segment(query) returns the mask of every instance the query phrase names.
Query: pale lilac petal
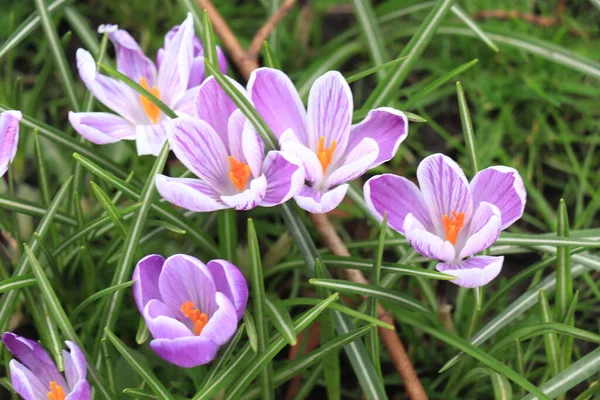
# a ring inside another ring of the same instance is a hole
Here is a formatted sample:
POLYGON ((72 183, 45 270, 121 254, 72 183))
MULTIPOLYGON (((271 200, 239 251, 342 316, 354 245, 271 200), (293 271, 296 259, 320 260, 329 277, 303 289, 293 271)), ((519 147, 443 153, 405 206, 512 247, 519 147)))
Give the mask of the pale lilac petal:
POLYGON ((163 58, 158 73, 158 87, 161 93, 161 100, 169 106, 175 105, 183 96, 187 89, 194 56, 194 32, 193 19, 190 12, 177 31, 171 40, 165 43, 163 58))
POLYGON ((150 346, 160 357, 169 362, 183 368, 190 368, 209 363, 214 359, 220 347, 211 340, 200 336, 190 336, 173 339, 155 339, 151 341, 150 346))
POLYGON ((152 87, 156 78, 156 69, 153 62, 147 57, 133 37, 125 30, 114 29, 113 25, 99 27, 99 32, 103 33, 106 31, 115 48, 117 66, 117 70, 125 75, 137 83, 140 83, 141 78, 145 78, 148 84, 152 87))
POLYGON ((123 140, 132 140, 136 138, 136 128, 130 122, 115 114, 100 112, 80 112, 82 113, 69 112, 68 117, 71 124, 76 131, 90 142, 101 145, 103 144, 114 143, 123 140))
POLYGON ((117 113, 133 124, 146 123, 149 119, 142 107, 140 97, 136 92, 124 83, 97 73, 97 66, 91 54, 87 51, 83 49, 78 49, 76 53, 78 71, 83 82, 97 100, 113 111, 117 113))
POLYGON ((214 313, 209 318, 208 322, 200 334, 201 337, 208 338, 218 345, 223 345, 232 337, 236 330, 238 322, 238 318, 235 307, 226 295, 220 292, 217 292, 215 298, 218 307, 214 313))
POLYGON ((36 375, 23 365, 14 359, 10 361, 9 366, 11 378, 11 383, 15 392, 21 396, 25 400, 34 400, 43 399, 48 390, 40 381, 36 375))
POLYGON ((364 195, 366 204, 372 215, 376 217, 379 221, 383 221, 383 215, 387 212, 387 224, 400 233, 404 235, 404 220, 409 213, 413 215, 426 229, 431 229, 432 225, 430 219, 429 212, 419 189, 414 183, 403 177, 391 174, 385 174, 376 176, 368 180, 364 186, 364 195))
POLYGON ((439 263, 436 267, 437 270, 457 277, 457 279, 450 281, 460 286, 470 288, 474 288, 486 285, 500 273, 504 259, 503 255, 499 257, 483 256, 477 256, 462 261, 458 263, 439 263))
POLYGON ((316 151, 320 137, 325 137, 324 146, 328 149, 336 141, 336 150, 333 157, 335 163, 344 153, 349 140, 353 107, 353 98, 348 84, 342 75, 337 71, 329 71, 315 81, 310 91, 308 103, 309 147, 316 151))
POLYGON ((375 140, 379 149, 379 153, 377 158, 371 166, 371 168, 381 164, 393 158, 396 153, 401 142, 407 137, 408 131, 408 122, 406 116, 401 111, 387 107, 382 107, 377 109, 369 111, 367 117, 359 124, 352 126, 350 136, 348 147, 350 149, 357 145, 365 138, 371 138, 375 140))
POLYGON ((228 153, 221 138, 210 125, 200 119, 184 118, 178 118, 168 123, 168 137, 172 150, 180 161, 191 171, 219 192, 224 192, 231 184, 228 178, 229 167, 228 160, 228 153))
POLYGON ((310 187, 304 186, 294 198, 300 207, 309 212, 317 214, 322 214, 333 210, 341 203, 344 198, 349 186, 348 184, 343 184, 331 190, 329 190, 323 193, 316 191, 310 187))
POLYGON ((315 152, 298 141, 291 130, 287 130, 282 136, 281 149, 284 153, 291 155, 302 162, 306 181, 311 184, 320 184, 323 179, 323 171, 322 166, 315 152))
POLYGON ((454 212, 459 213, 464 211, 467 221, 472 213, 472 200, 468 182, 461 168, 450 158, 442 154, 435 154, 425 158, 419 165, 417 171, 417 176, 425 204, 428 205, 436 234, 443 236, 445 232, 442 225, 442 218, 444 214, 450 215, 454 212))
POLYGON ((160 123, 151 125, 138 125, 135 127, 136 131, 136 146, 138 155, 152 155, 156 156, 159 154, 167 139, 167 126, 170 120, 164 118, 160 123))
MULTIPOLYGON (((194 112, 196 117, 208 123, 221 137, 226 147, 228 146, 228 126, 230 117, 237 108, 235 104, 217 82, 214 77, 211 76, 200 85, 197 97, 194 101, 194 112)), ((241 93, 246 94, 245 89, 231 78, 227 78, 241 93)))
POLYGON ((137 264, 132 277, 135 282, 132 288, 133 292, 133 296, 139 311, 143 313, 144 307, 150 300, 155 299, 162 300, 158 286, 159 277, 165 260, 163 257, 157 254, 152 254, 141 259, 137 264))
POLYGON ((263 174, 259 177, 251 180, 248 187, 243 191, 239 193, 230 195, 222 195, 221 200, 230 207, 239 210, 249 210, 260 204, 265 196, 267 189, 267 180, 263 174))
POLYGON ((69 388, 73 388, 80 381, 85 381, 87 364, 85 356, 80 348, 74 343, 70 341, 65 341, 66 344, 70 351, 62 350, 65 366, 64 371, 67 383, 69 388))
POLYGON ((220 196, 211 186, 199 179, 187 178, 171 178, 161 174, 157 175, 155 183, 158 191, 163 198, 173 204, 191 211, 200 212, 208 212, 228 208, 220 199, 220 196))
POLYGON ((405 216, 403 228, 405 237, 413 248, 420 254, 426 257, 439 260, 446 261, 454 260, 456 255, 454 247, 451 242, 443 240, 435 234, 427 230, 423 224, 415 218, 417 217, 410 213, 405 216))
POLYGON ((0 113, 0 177, 6 173, 9 165, 13 160, 16 154, 17 150, 19 135, 19 122, 22 118, 22 115, 20 111, 11 110, 0 113))
POLYGON ((219 67, 220 71, 224 74, 226 74, 227 73, 228 65, 226 56, 221 47, 217 46, 216 47, 217 55, 219 67))
POLYGON ((461 250, 458 258, 462 259, 484 250, 492 245, 499 237, 501 230, 501 213, 497 207, 492 204, 485 202, 481 202, 475 211, 469 226, 466 232, 464 245, 461 250))
POLYGON ((77 383, 70 393, 66 396, 65 400, 91 400, 91 391, 90 386, 88 382, 84 380, 77 383))
POLYGON ((229 261, 218 259, 216 260, 211 260, 207 265, 215 284, 217 291, 222 293, 231 300, 236 310, 238 320, 241 319, 246 308, 248 299, 248 285, 246 279, 237 267, 229 261))
POLYGON ((175 106, 173 110, 178 116, 193 117, 195 113, 194 107, 195 99, 197 98, 199 90, 199 86, 195 86, 187 90, 184 95, 175 106))
POLYGON ((265 159, 262 169, 267 181, 267 189, 266 194, 260 205, 264 207, 269 207, 284 203, 297 194, 304 184, 305 180, 304 170, 300 161, 292 155, 284 152, 274 151, 270 151, 265 159))
POLYGON ((193 257, 181 254, 177 254, 168 258, 165 262, 159 280, 159 289, 164 303, 169 307, 176 310, 180 310, 181 306, 188 301, 191 301, 197 309, 209 315, 216 310, 215 296, 216 290, 210 272, 204 263, 193 257))
POLYGON ((259 134, 238 108, 232 114, 229 119, 228 126, 228 138, 230 154, 239 162, 246 163, 250 168, 253 177, 257 177, 261 175, 264 153, 264 144, 259 134))
MULTIPOLYGON (((174 310, 158 300, 154 299, 146 304, 143 314, 146 324, 154 339, 175 339, 179 337, 193 336, 191 320, 188 325, 176 319, 175 312, 181 310, 174 310)), ((181 313, 180 318, 184 318, 183 313, 181 313)))
POLYGON ((475 208, 480 202, 484 201, 495 205, 500 210, 502 218, 502 225, 501 230, 505 229, 521 217, 523 213, 526 201, 526 190, 522 179, 519 174, 515 169, 504 166, 494 166, 485 169, 476 174, 470 184, 475 208))
POLYGON ((203 56, 195 56, 193 59, 191 68, 190 73, 190 77, 188 83, 188 88, 198 87, 206 78, 205 63, 203 56))
POLYGON ((270 68, 259 68, 251 73, 247 88, 251 99, 258 112, 273 132, 278 139, 286 130, 291 129, 296 137, 304 144, 308 146, 307 119, 307 113, 297 92, 294 85, 286 74, 279 70, 270 68))
POLYGON ((378 157, 379 148, 375 140, 369 138, 365 138, 346 155, 340 160, 336 166, 330 166, 331 172, 328 169, 329 175, 326 179, 327 186, 334 187, 343 183, 349 182, 363 175, 371 166, 378 157))

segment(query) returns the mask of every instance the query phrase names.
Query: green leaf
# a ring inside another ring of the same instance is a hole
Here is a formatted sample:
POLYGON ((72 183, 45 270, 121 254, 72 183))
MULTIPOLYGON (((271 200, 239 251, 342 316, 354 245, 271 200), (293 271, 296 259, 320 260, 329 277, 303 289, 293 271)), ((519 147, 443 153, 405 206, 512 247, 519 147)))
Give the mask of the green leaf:
POLYGON ((267 41, 263 42, 262 50, 263 60, 265 66, 270 68, 281 69, 281 65, 275 53, 267 41))
POLYGON ((246 326, 246 332, 248 337, 249 343, 253 351, 256 353, 258 348, 258 342, 256 324, 252 315, 247 309, 244 313, 243 318, 244 323, 246 326))
MULTIPOLYGON (((387 228, 387 213, 385 213, 380 227, 379 242, 375 254, 375 259, 373 265, 373 270, 371 274, 371 284, 375 287, 380 287, 381 267, 383 258, 384 246, 387 228)), ((379 343, 379 336, 376 330, 372 330, 367 336, 366 341, 367 349, 370 353, 372 362, 375 367, 380 378, 383 382, 382 374, 379 343)), ((367 299, 367 307, 369 315, 373 318, 378 318, 378 302, 376 297, 371 297, 367 299)))
POLYGON ((496 44, 486 34, 477 24, 458 4, 454 4, 451 8, 451 10, 458 18, 462 20, 465 25, 471 29, 486 45, 496 53, 500 51, 496 44))
POLYGON ((27 274, 28 275, 14 276, 6 280, 0 281, 0 293, 8 292, 9 291, 18 289, 37 285, 36 279, 31 276, 27 274))
POLYGON ((148 339, 150 334, 149 330, 146 325, 143 317, 140 317, 137 331, 135 340, 138 345, 141 345, 147 342, 148 339))
POLYGON ((87 298, 81 303, 77 307, 71 314, 73 319, 86 307, 93 302, 98 300, 106 296, 115 292, 132 286, 136 281, 132 280, 123 283, 108 287, 97 292, 93 294, 87 298))
MULTIPOLYGON (((557 336, 554 332, 551 331, 544 334, 544 344, 546 353, 546 357, 552 374, 554 376, 560 372, 560 348, 557 336)), ((548 324, 553 323, 550 306, 543 290, 539 290, 539 299, 541 318, 542 322, 548 324)), ((523 341, 523 337, 519 337, 519 341, 523 341)))
MULTIPOLYGON (((203 17, 202 24, 202 42, 204 51, 204 55, 205 64, 209 63, 213 65, 219 65, 219 62, 216 49, 216 40, 211 21, 209 16, 207 10, 204 10, 202 17, 203 17)), ((207 78, 212 74, 207 73, 205 78, 207 78)))
MULTIPOLYGON (((365 70, 358 73, 345 78, 349 84, 364 78, 373 74, 377 72, 384 72, 384 70, 389 68, 394 67, 407 58, 408 57, 402 57, 382 64, 365 70)), ((362 1, 360 0, 353 0, 356 1, 362 1)))
POLYGON ((477 382, 480 379, 481 375, 489 376, 491 381, 494 392, 494 398, 497 400, 513 400, 512 388, 510 384, 506 378, 500 374, 488 368, 476 368, 468 372, 468 377, 464 379, 470 382, 473 381, 477 382))
POLYGON ((78 38, 82 41, 87 49, 96 57, 101 53, 101 47, 97 39, 96 32, 90 28, 85 17, 80 14, 74 6, 70 6, 65 8, 65 16, 71 26, 76 33, 78 38))
MULTIPOLYGON (((2 208, 34 217, 42 217, 48 212, 43 206, 21 199, 13 198, 7 195, 0 195, 0 208, 2 208)), ((74 219, 64 214, 57 212, 54 217, 57 222, 71 226, 76 227, 78 223, 74 219)))
POLYGON ((227 363, 231 357, 239 342, 245 332, 246 325, 244 321, 244 323, 240 325, 232 339, 228 343, 222 347, 216 360, 212 362, 211 367, 202 383, 199 387, 205 387, 212 379, 227 363))
POLYGON ((168 390, 158 379, 148 367, 141 363, 119 338, 107 328, 104 329, 107 338, 124 359, 148 385, 160 399, 168 400, 173 398, 168 390))
MULTIPOLYGON (((567 309, 573 297, 573 285, 571 273, 570 250, 568 247, 561 247, 556 249, 557 263, 556 271, 557 276, 555 320, 561 320, 566 314, 567 309)), ((565 237, 569 237, 569 225, 567 209, 564 199, 561 199, 557 214, 557 236, 565 237)))
POLYGON ((457 82, 456 84, 460 115, 466 147, 469 155, 473 175, 477 174, 479 170, 477 159, 474 136, 474 133, 469 110, 464 92, 461 83, 457 82))
MULTIPOLYGON (((352 0, 356 18, 368 51, 370 57, 373 64, 377 66, 385 63, 390 58, 385 46, 384 38, 377 21, 372 7, 369 0, 352 0)), ((385 74, 383 70, 379 70, 377 74, 379 79, 384 78, 385 74)))
POLYGON ((119 230, 122 236, 125 238, 127 234, 127 231, 122 221, 121 216, 114 204, 112 202, 110 198, 93 180, 90 184, 95 195, 98 200, 104 209, 107 215, 113 223, 119 230))
POLYGON ((376 287, 372 285, 350 282, 344 280, 326 279, 317 279, 313 278, 309 280, 310 284, 323 287, 344 293, 355 294, 361 296, 374 297, 380 300, 386 301, 404 308, 421 313, 430 314, 432 313, 415 299, 408 296, 399 294, 397 291, 381 287, 376 287))
POLYGON ((237 263, 238 234, 237 233, 237 219, 236 221, 237 211, 233 209, 218 210, 218 220, 219 240, 221 255, 223 258, 235 264, 237 263))
POLYGON ((294 346, 297 342, 297 338, 294 332, 292 318, 282 302, 275 294, 272 293, 265 297, 265 310, 267 316, 273 325, 280 333, 288 343, 289 345, 294 346))

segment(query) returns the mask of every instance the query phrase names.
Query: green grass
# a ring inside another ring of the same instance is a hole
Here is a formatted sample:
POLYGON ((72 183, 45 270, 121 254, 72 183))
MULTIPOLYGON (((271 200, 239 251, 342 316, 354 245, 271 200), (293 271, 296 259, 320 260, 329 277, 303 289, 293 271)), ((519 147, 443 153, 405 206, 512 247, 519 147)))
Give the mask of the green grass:
MULTIPOLYGON (((330 256, 307 216, 294 205, 217 214, 190 214, 157 200, 150 177, 161 171, 164 162, 171 176, 186 172, 174 156, 138 157, 131 141, 99 147, 80 140, 67 121, 68 110, 88 108, 89 100, 75 68, 75 50, 81 46, 100 53, 99 23, 115 23, 130 32, 152 58, 170 27, 181 22, 191 1, 9 1, 0 15, 0 108, 23 110, 19 150, 12 166, 13 194, 6 179, 0 180, 0 320, 2 327, 41 341, 55 355, 58 340, 74 340, 84 347, 90 361, 102 360, 102 366, 88 373, 99 398, 226 398, 230 391, 245 398, 284 398, 294 376, 302 375, 299 392, 311 398, 360 399, 363 393, 369 398, 402 398, 404 389, 387 353, 368 321, 376 301, 344 303, 364 315, 359 318, 345 307, 326 308, 315 297, 332 302, 337 291, 350 301, 365 293, 380 302, 396 317, 396 327, 430 399, 520 398, 531 393, 572 399, 587 391, 591 397, 600 366, 596 341, 600 306, 598 242, 600 238, 600 106, 600 9, 597 1, 572 0, 552 26, 540 26, 523 18, 496 19, 476 17, 481 10, 513 10, 552 18, 560 1, 461 1, 458 13, 449 1, 384 0, 375 2, 331 0, 309 1, 310 9, 296 6, 270 37, 266 63, 280 63, 305 96, 315 78, 332 68, 351 78, 357 119, 372 105, 398 107, 427 121, 411 123, 409 136, 393 160, 367 174, 391 172, 413 178, 421 158, 438 151, 457 159, 468 174, 497 163, 517 168, 527 184, 528 201, 524 215, 490 252, 507 255, 502 274, 483 291, 479 311, 474 290, 458 289, 433 271, 431 262, 416 256, 398 234, 380 235, 380 228, 365 211, 359 189, 368 176, 361 178, 344 203, 330 217, 353 256, 346 261, 330 256), (218 256, 236 260, 260 297, 232 345, 211 365, 184 370, 168 364, 154 355, 139 328, 140 317, 130 293, 131 270, 141 254, 188 253, 206 261, 218 256), (327 330, 320 335, 327 342, 292 361, 288 357, 288 341, 306 348, 308 329, 299 330, 318 317, 327 330), (343 283, 341 268, 359 268, 369 277, 380 245, 384 247, 383 260, 376 273, 379 287, 343 283), (32 30, 22 23, 42 9, 48 12, 32 30), (314 267, 318 249, 328 274, 314 267), (258 339, 258 354, 249 343, 258 339), (63 186, 75 172, 73 183, 63 186)), ((214 2, 245 48, 276 5, 276 0, 214 2)), ((0 376, 6 376, 7 352, 0 348, 0 376)), ((110 70, 115 52, 109 43, 105 63, 110 70)), ((245 83, 233 65, 227 74, 245 83)), ((6 381, 0 380, 0 397, 6 397, 6 381)), ((197 32, 210 39, 210 33, 197 27, 197 32)))

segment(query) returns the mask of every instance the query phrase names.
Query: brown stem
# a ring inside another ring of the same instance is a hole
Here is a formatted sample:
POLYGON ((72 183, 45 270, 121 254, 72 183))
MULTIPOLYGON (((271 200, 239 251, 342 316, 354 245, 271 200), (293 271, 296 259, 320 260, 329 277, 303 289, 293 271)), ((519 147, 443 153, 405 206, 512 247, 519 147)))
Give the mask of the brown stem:
POLYGON ((265 41, 271 32, 279 23, 292 9, 296 0, 284 0, 276 12, 271 17, 256 33, 248 49, 247 54, 248 58, 257 59, 264 41, 265 41))

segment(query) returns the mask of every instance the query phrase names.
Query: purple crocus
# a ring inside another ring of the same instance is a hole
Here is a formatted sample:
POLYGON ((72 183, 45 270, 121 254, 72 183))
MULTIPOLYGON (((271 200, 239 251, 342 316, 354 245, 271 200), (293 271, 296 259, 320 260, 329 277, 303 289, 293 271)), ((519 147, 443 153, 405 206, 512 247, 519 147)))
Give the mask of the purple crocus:
POLYGON ((137 305, 153 338, 149 346, 162 358, 180 367, 189 368, 208 363, 214 359, 219 348, 232 337, 245 310, 248 298, 248 289, 246 280, 237 267, 225 260, 212 260, 206 265, 196 258, 178 253, 165 260, 161 255, 150 255, 139 261, 133 275, 133 293, 137 305))
MULTIPOLYGON (((98 32, 108 34, 115 47, 117 66, 117 70, 145 88, 179 115, 190 115, 199 82, 204 78, 204 71, 198 66, 203 53, 198 39, 194 34, 193 17, 189 13, 183 24, 172 29, 166 36, 164 46, 159 52, 157 59, 158 68, 143 52, 138 44, 127 31, 121 30, 115 25, 101 25, 98 32)), ((166 134, 164 124, 169 118, 153 103, 122 82, 98 73, 95 61, 90 53, 80 48, 77 52, 77 63, 80 76, 86 86, 97 99, 116 114, 103 112, 69 112, 69 119, 74 129, 91 142, 98 144, 114 143, 123 140, 136 140, 137 151, 139 155, 149 154, 157 155, 165 142, 166 134)))
POLYGON ((305 171, 305 183, 295 198, 300 207, 312 213, 324 213, 332 210, 340 204, 347 191, 349 182, 363 175, 366 171, 391 159, 408 133, 408 124, 405 115, 400 111, 386 107, 372 110, 361 123, 352 126, 353 98, 349 86, 341 74, 336 71, 329 71, 315 81, 310 91, 307 110, 303 105, 299 95, 290 79, 281 71, 269 68, 260 68, 252 73, 248 83, 248 90, 254 106, 278 139, 283 151, 297 156, 303 163, 305 171))
POLYGON ((63 350, 65 369, 64 378, 44 348, 36 342, 6 331, 2 336, 2 340, 6 347, 16 358, 9 362, 12 385, 15 391, 25 400, 87 400, 91 399, 90 387, 86 379, 87 362, 83 353, 77 345, 69 341, 65 342, 70 351, 63 350))
MULTIPOLYGON (((270 207, 283 203, 296 194, 304 182, 304 172, 300 162, 292 155, 277 151, 269 151, 265 157, 263 140, 213 77, 209 77, 200 87, 194 105, 194 112, 197 118, 177 118, 167 125, 168 140, 175 155, 186 167, 201 179, 179 178, 172 178, 162 175, 157 175, 156 184, 159 193, 169 202, 192 211, 205 212, 228 208, 246 210, 259 206, 270 207)), ((240 85, 232 81, 242 93, 244 90, 240 85)))
POLYGON ((16 154, 17 150, 19 135, 19 122, 22 118, 22 115, 20 111, 10 110, 0 113, 0 177, 4 175, 7 172, 9 165, 13 160, 16 154))
POLYGON ((491 246, 498 238, 499 234, 522 216, 526 200, 526 192, 522 179, 515 169, 504 166, 493 166, 478 172, 469 184, 461 168, 450 158, 441 154, 435 154, 425 158, 416 170, 420 189, 408 179, 390 174, 379 175, 368 180, 363 188, 367 206, 373 215, 380 220, 386 212, 389 226, 404 235, 413 248, 421 255, 442 261, 436 267, 437 271, 446 272, 457 277, 453 282, 458 285, 471 288, 486 285, 500 273, 504 257, 472 256, 491 246))

